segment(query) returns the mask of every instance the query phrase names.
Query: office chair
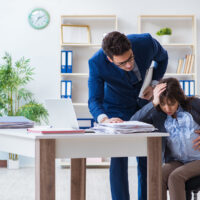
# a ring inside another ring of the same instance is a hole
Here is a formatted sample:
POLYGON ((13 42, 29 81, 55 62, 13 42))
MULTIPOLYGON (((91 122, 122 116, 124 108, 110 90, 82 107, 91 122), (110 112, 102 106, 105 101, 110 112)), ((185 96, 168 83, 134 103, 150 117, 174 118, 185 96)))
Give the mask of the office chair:
POLYGON ((200 176, 195 176, 197 177, 194 177, 190 179, 186 182, 186 198, 187 200, 191 200, 192 198, 192 192, 193 194, 194 200, 197 200, 197 194, 200 190, 200 176))

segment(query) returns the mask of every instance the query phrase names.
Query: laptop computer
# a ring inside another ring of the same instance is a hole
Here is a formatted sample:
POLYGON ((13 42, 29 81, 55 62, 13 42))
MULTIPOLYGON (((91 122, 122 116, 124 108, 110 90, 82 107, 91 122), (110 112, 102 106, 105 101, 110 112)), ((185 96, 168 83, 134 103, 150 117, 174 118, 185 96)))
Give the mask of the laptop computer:
POLYGON ((49 114, 49 126, 51 127, 37 127, 28 129, 28 132, 35 133, 51 134, 62 133, 69 133, 67 134, 74 133, 85 133, 85 130, 81 129, 79 129, 79 127, 76 116, 71 99, 67 98, 69 99, 49 99, 45 100, 45 104, 49 114))
POLYGON ((49 99, 45 100, 45 104, 49 114, 49 125, 54 128, 63 128, 67 129, 78 130, 79 128, 79 127, 76 116, 71 99, 69 98, 65 99, 49 99))

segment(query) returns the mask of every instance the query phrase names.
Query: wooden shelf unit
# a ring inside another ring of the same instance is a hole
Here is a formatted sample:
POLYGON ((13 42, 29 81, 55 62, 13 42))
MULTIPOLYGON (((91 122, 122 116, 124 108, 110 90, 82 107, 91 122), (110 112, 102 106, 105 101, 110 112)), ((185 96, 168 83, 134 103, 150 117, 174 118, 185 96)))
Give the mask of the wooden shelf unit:
MULTIPOLYGON (((75 111, 78 118, 92 118, 88 108, 88 80, 89 72, 88 61, 96 51, 101 48, 101 43, 103 38, 105 34, 112 31, 117 30, 118 24, 116 15, 62 15, 61 18, 61 25, 65 24, 78 25, 88 25, 90 28, 90 33, 91 39, 90 37, 91 44, 64 44, 63 45, 61 41, 60 48, 62 50, 70 50, 73 52, 72 73, 60 73, 61 80, 72 80, 72 100, 75 111)), ((90 168, 96 168, 94 167, 102 168, 109 167, 110 162, 105 162, 102 157, 101 162, 88 162, 87 167, 90 168)), ((71 164, 68 161, 62 158, 61 167, 67 167, 71 164)))
POLYGON ((196 16, 194 15, 139 15, 138 18, 138 33, 144 33, 148 32, 149 33, 162 44, 159 36, 156 35, 156 32, 162 28, 167 27, 171 28, 172 30, 171 40, 170 43, 165 44, 161 45, 168 51, 169 59, 168 67, 165 76, 172 76, 182 80, 195 80, 195 94, 199 96, 199 89, 197 86, 197 39, 196 16), (176 74, 179 59, 183 59, 186 54, 190 54, 194 55, 194 59, 193 70, 188 74, 176 74))

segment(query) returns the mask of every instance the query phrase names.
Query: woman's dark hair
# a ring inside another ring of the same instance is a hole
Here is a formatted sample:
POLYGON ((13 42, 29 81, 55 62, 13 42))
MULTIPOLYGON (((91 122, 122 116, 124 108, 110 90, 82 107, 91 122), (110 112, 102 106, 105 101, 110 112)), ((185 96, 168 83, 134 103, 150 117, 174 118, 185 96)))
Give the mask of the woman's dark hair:
MULTIPOLYGON (((179 82, 176 78, 164 78, 166 79, 162 79, 159 83, 167 83, 166 89, 165 91, 161 93, 160 98, 160 104, 165 103, 165 100, 169 101, 173 103, 173 102, 177 101, 184 110, 189 111, 191 109, 190 106, 189 101, 194 98, 192 97, 187 97, 184 93, 179 82)), ((160 110, 161 110, 159 105, 158 107, 157 105, 157 109, 160 110)))
POLYGON ((119 32, 115 31, 112 32, 108 33, 104 38, 102 42, 102 47, 105 54, 112 59, 113 59, 114 54, 116 56, 121 55, 127 51, 131 49, 131 44, 127 37, 123 34, 119 32))

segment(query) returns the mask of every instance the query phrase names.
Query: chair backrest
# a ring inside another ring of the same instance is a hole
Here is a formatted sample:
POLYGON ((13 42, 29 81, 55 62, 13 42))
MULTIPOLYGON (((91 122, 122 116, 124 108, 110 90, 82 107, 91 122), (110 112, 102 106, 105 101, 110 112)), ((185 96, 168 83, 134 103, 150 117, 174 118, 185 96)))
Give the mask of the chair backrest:
POLYGON ((198 200, 198 196, 197 195, 199 191, 200 190, 194 190, 193 193, 193 198, 194 200, 198 200))
MULTIPOLYGON (((197 194, 200 190, 200 176, 195 176, 197 177, 194 177, 190 179, 186 182, 186 191, 190 191, 193 192, 194 200, 197 200, 197 194)), ((187 198, 187 200, 191 200, 191 195, 188 195, 187 198)))

